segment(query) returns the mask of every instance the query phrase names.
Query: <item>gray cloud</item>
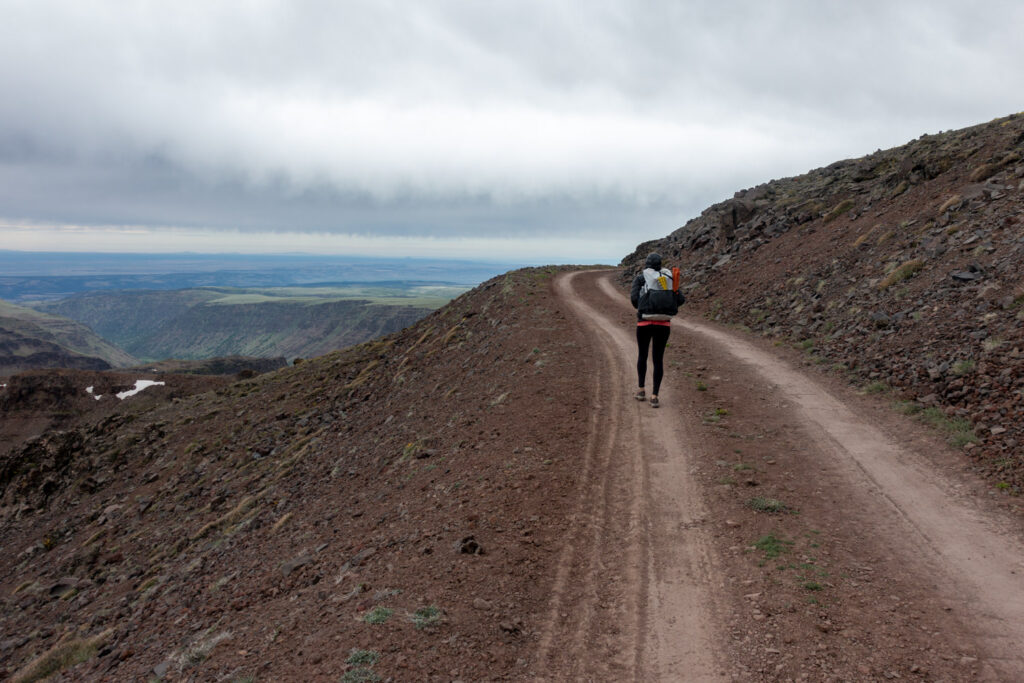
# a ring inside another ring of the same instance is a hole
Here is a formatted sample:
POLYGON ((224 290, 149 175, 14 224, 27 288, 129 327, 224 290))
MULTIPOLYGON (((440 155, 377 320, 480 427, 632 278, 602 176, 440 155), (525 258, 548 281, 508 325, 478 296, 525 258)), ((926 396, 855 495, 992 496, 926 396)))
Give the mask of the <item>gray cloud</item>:
POLYGON ((0 34, 0 217, 76 223, 196 226, 258 230, 312 230, 398 235, 622 233, 663 234, 704 206, 741 187, 903 142, 920 134, 982 121, 1017 110, 1024 87, 1024 48, 1015 29, 1024 24, 1024 4, 993 2, 981 8, 957 2, 540 2, 267 2, 256 3, 5 2, 0 34))

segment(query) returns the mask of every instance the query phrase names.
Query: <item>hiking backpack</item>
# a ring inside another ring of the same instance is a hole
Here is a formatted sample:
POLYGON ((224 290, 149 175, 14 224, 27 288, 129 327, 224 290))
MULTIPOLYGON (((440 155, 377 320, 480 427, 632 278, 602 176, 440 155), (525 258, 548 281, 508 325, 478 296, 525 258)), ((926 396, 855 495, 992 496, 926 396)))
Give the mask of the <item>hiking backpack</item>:
POLYGON ((673 289, 673 279, 671 271, 663 268, 659 271, 646 267, 643 271, 644 282, 640 291, 638 306, 642 319, 653 321, 667 321, 678 313, 678 305, 676 299, 676 293, 673 289))

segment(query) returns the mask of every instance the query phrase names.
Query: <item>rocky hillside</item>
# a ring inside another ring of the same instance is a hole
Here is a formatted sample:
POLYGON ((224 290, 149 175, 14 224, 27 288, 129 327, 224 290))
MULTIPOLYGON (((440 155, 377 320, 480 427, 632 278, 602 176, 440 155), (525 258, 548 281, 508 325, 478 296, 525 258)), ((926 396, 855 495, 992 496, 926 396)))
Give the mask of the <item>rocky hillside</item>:
POLYGON ((43 368, 72 368, 96 370, 130 366, 138 362, 135 358, 101 338, 86 326, 69 319, 0 301, 0 377, 11 375, 25 370, 43 368))
POLYGON ((549 290, 554 269, 531 269, 493 279, 399 333, 257 377, 213 386, 195 395, 175 378, 57 431, 53 429, 0 455, 0 544, 9 554, 0 570, 0 672, 24 680, 62 667, 73 680, 339 680, 473 680, 514 676, 548 602, 540 577, 550 576, 568 525, 566 518, 590 401, 573 386, 578 373, 595 372, 549 290))
POLYGON ((1020 492, 1024 479, 1024 259, 1024 113, 966 129, 924 136, 905 145, 737 192, 732 199, 718 203, 665 238, 641 245, 622 261, 628 279, 650 250, 662 252, 668 265, 681 265, 691 310, 803 348, 814 363, 846 375, 870 392, 890 392, 896 407, 946 431, 1003 490, 1020 492))
POLYGON ((382 305, 359 299, 320 299, 313 297, 272 297, 224 288, 203 288, 171 291, 136 291, 94 292, 38 304, 39 309, 78 320, 137 357, 148 360, 158 360, 166 358, 197 359, 237 355, 261 357, 301 357, 316 356, 400 330, 427 314, 432 309, 417 305, 382 305))

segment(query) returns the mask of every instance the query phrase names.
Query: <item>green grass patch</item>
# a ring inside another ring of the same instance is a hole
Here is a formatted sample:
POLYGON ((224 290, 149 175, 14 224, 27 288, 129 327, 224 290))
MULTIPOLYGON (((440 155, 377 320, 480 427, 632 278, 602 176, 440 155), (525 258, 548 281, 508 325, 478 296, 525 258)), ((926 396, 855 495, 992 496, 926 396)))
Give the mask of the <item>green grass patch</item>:
POLYGON ((764 553, 764 557, 767 559, 777 558, 782 554, 789 551, 793 545, 793 541, 782 539, 770 534, 762 537, 753 543, 754 548, 764 553))
POLYGON ((869 384, 865 387, 865 392, 869 394, 875 394, 888 392, 891 389, 887 383, 880 381, 876 381, 869 384))
POLYGON ((708 390, 708 386, 702 381, 697 380, 699 381, 696 382, 696 387, 697 391, 706 391, 708 390))
POLYGON ((938 407, 930 407, 918 412, 918 418, 926 424, 946 432, 949 436, 949 443, 957 447, 962 447, 969 443, 979 443, 980 439, 974 433, 970 421, 963 418, 948 418, 938 407))
POLYGON ((922 406, 913 401, 898 401, 893 404, 896 411, 905 415, 917 415, 921 413, 923 409, 922 406))

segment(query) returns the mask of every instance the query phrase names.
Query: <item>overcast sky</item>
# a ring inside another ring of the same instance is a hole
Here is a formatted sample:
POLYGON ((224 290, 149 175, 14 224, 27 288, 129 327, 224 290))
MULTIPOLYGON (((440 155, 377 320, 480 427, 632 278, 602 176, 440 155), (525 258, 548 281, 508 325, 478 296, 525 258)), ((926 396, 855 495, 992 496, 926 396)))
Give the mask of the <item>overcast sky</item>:
POLYGON ((0 0, 0 248, 147 251, 299 251, 478 257, 529 262, 616 262, 640 241, 663 236, 705 208, 742 188, 907 142, 921 135, 988 121, 1024 109, 1024 1, 971 3, 936 0, 778 1, 427 0, 191 2, 0 0))

